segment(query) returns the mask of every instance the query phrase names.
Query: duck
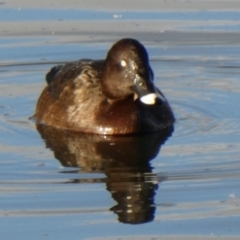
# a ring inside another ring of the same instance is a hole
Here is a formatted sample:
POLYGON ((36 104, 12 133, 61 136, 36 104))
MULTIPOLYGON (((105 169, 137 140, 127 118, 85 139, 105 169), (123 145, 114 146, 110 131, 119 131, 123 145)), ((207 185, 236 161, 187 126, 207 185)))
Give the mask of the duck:
POLYGON ((154 74, 149 62, 149 57, 146 48, 137 39, 125 38, 118 41, 111 47, 106 56, 106 60, 99 60, 83 59, 55 66, 46 74, 46 79, 47 85, 43 90, 37 102, 34 118, 37 124, 42 124, 56 128, 76 132, 109 135, 124 135, 153 133, 173 126, 175 120, 173 112, 167 100, 161 91, 154 85, 154 74))

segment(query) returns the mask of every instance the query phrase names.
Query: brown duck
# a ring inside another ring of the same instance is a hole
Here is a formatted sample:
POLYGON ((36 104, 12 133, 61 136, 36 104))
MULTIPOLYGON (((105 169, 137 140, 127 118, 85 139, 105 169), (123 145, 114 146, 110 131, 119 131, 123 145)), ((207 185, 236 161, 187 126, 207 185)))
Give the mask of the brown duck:
POLYGON ((172 126, 174 122, 174 116, 170 107, 166 99, 159 89, 156 88, 153 81, 153 72, 149 64, 148 54, 144 46, 136 40, 132 39, 122 39, 113 45, 109 51, 105 60, 81 60, 53 67, 46 76, 47 84, 40 96, 36 107, 36 111, 34 116, 38 124, 43 124, 62 129, 80 132, 111 135, 135 134, 155 132, 172 126))

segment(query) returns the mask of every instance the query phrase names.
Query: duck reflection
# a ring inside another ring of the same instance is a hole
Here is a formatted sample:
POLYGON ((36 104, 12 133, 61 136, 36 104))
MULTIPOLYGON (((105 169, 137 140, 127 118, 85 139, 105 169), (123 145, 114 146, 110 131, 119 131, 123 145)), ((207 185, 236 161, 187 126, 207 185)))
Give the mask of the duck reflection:
POLYGON ((118 203, 109 210, 117 214, 119 221, 123 223, 136 224, 148 222, 154 220, 155 207, 154 200, 155 192, 158 187, 158 180, 156 175, 152 172, 152 168, 150 162, 159 152, 161 146, 172 133, 174 128, 169 128, 157 133, 141 136, 108 136, 74 133, 56 129, 42 125, 37 125, 37 129, 46 143, 47 148, 49 148, 53 151, 56 158, 60 161, 63 166, 70 167, 80 167, 82 171, 93 172, 104 172, 106 176, 106 188, 111 193, 113 198, 118 203))

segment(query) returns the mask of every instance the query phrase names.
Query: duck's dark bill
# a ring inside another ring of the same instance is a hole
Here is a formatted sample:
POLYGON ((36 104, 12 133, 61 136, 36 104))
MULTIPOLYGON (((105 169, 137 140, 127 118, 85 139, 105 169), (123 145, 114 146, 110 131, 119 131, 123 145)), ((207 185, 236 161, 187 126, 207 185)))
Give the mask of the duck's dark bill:
MULTIPOLYGON (((139 98, 142 103, 149 105, 159 105, 166 101, 164 97, 162 96, 161 95, 155 87, 152 81, 152 80, 147 81, 145 78, 141 77, 138 75, 136 75, 133 87, 132 88, 135 93, 139 98)), ((134 96, 134 99, 136 99, 136 96, 134 96)))

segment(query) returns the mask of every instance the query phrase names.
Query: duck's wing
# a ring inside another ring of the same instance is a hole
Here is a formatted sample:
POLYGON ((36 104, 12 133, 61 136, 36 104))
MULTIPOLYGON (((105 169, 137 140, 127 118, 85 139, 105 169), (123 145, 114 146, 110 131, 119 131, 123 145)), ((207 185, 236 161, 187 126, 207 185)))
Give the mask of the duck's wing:
POLYGON ((46 80, 49 86, 49 90, 53 96, 57 97, 67 88, 65 87, 74 89, 78 86, 79 88, 81 85, 99 83, 100 78, 104 62, 103 60, 99 60, 95 61, 87 59, 81 60, 65 64, 66 65, 58 65, 52 68, 46 75, 46 80))

